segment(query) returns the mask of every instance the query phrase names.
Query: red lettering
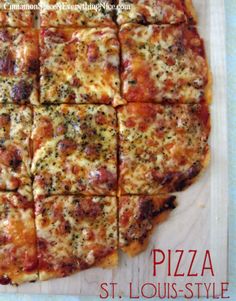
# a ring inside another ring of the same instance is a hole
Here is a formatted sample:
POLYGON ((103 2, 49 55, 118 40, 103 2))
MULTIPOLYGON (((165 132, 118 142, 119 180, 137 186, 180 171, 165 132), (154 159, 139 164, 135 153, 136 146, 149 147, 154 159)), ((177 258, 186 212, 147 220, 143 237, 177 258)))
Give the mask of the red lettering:
POLYGON ((171 250, 168 250, 168 276, 171 276, 171 250))
POLYGON ((180 253, 180 254, 177 265, 175 271, 174 276, 177 277, 184 276, 184 273, 178 273, 178 271, 183 255, 184 251, 182 250, 176 250, 175 253, 180 253))
POLYGON ((184 298, 188 299, 192 299, 194 295, 192 289, 192 283, 186 283, 185 287, 186 289, 190 294, 191 295, 188 295, 184 294, 184 298))
POLYGON ((211 271, 211 275, 214 276, 213 266, 212 263, 211 259, 210 252, 208 249, 205 254, 204 260, 202 268, 201 276, 204 276, 205 270, 209 270, 211 271), (206 265, 209 264, 209 266, 206 265))
POLYGON ((159 249, 154 249, 153 252, 153 276, 156 276, 157 274, 156 269, 158 264, 159 265, 163 263, 165 259, 165 255, 163 251, 159 249), (158 253, 162 255, 162 259, 159 261, 157 261, 157 255, 158 253))
POLYGON ((115 296, 115 285, 116 287, 117 283, 110 283, 112 290, 112 298, 116 297, 115 296))
POLYGON ((152 283, 146 283, 142 285, 141 289, 141 293, 142 297, 150 299, 148 298, 152 298, 155 297, 157 293, 157 289, 155 285, 152 283), (153 288, 153 293, 151 294, 150 292, 150 295, 146 295, 144 292, 144 290, 147 286, 148 290, 149 293, 150 289, 149 287, 153 288))
POLYGON ((197 250, 189 250, 189 253, 193 253, 193 254, 190 266, 188 272, 187 276, 191 277, 198 276, 198 273, 196 273, 192 274, 191 271, 193 265, 197 252, 197 250))
POLYGON ((100 285, 102 291, 106 294, 104 295, 103 296, 101 292, 100 297, 102 299, 105 299, 109 297, 109 293, 107 289, 108 285, 107 283, 101 283, 101 287, 100 285))
POLYGON ((229 284, 228 282, 222 282, 221 285, 221 297, 222 299, 231 298, 229 296, 225 296, 224 293, 227 292, 228 292, 228 288, 229 284))
POLYGON ((129 295, 130 299, 139 299, 139 296, 133 296, 132 291, 132 284, 130 281, 129 285, 130 293, 130 297, 129 295))
POLYGON ((206 297, 209 298, 209 291, 211 287, 211 283, 210 282, 208 287, 206 283, 204 283, 204 286, 206 290, 206 297))
POLYGON ((213 291, 212 298, 215 299, 219 299, 220 298, 216 291, 216 286, 214 282, 213 285, 213 291))

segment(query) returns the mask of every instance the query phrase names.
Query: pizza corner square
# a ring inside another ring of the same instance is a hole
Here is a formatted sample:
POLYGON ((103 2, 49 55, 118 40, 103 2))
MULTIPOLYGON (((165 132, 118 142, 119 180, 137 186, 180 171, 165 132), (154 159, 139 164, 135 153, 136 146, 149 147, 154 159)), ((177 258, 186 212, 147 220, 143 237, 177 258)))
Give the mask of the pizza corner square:
POLYGON ((200 103, 205 97, 208 102, 207 90, 211 82, 209 77, 207 64, 203 42, 198 33, 195 27, 184 24, 169 26, 171 25, 151 25, 145 26, 137 24, 125 24, 120 27, 119 36, 122 55, 121 68, 122 96, 128 102, 145 102, 168 103, 200 103))
POLYGON ((39 264, 39 276, 40 280, 44 280, 57 277, 64 277, 71 274, 91 267, 97 265, 104 267, 113 267, 117 265, 118 256, 117 251, 117 223, 116 218, 117 210, 116 197, 107 197, 69 196, 52 196, 48 197, 36 199, 36 227, 38 244, 39 264))

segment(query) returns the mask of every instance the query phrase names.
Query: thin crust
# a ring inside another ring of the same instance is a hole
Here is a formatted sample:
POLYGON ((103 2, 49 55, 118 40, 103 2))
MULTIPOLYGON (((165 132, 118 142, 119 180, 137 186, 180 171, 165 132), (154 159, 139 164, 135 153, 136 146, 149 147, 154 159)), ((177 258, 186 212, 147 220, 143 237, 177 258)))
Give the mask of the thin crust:
POLYGON ((198 19, 196 11, 193 4, 192 0, 183 0, 185 5, 189 21, 189 22, 193 24, 197 24, 198 23, 198 19))
POLYGON ((205 93, 204 93, 206 102, 209 106, 212 102, 212 92, 213 78, 211 70, 209 68, 208 66, 208 79, 207 84, 205 88, 205 93))
POLYGON ((127 253, 130 256, 134 256, 138 254, 146 249, 148 245, 149 239, 156 225, 164 221, 168 218, 170 211, 176 207, 175 196, 124 196, 119 198, 119 245, 123 252, 127 253))
POLYGON ((110 255, 109 255, 106 257, 100 260, 100 262, 97 262, 99 263, 94 265, 101 268, 108 268, 106 269, 114 268, 118 266, 118 253, 119 252, 115 251, 110 255))

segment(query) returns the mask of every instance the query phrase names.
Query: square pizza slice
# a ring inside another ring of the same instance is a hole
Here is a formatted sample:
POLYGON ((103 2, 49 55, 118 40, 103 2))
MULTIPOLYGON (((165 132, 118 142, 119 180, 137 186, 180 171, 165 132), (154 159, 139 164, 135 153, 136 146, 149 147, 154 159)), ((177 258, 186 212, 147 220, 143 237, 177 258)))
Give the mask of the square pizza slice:
POLYGON ((39 72, 38 33, 36 29, 25 29, 1 28, 0 31, 0 103, 13 103, 18 104, 27 103, 38 104, 38 96, 37 77, 39 72))
POLYGON ((34 122, 32 135, 34 154, 32 164, 32 173, 34 177, 34 195, 73 194, 100 195, 116 195, 117 175, 116 167, 117 157, 117 147, 116 142, 117 129, 116 114, 113 106, 101 105, 65 105, 37 107, 34 111, 34 122))
POLYGON ((115 24, 113 20, 114 14, 113 10, 109 6, 114 2, 110 0, 107 1, 103 0, 40 0, 40 4, 42 8, 40 12, 41 26, 44 27, 115 27, 115 24), (60 10, 60 6, 65 5, 60 10), (55 9, 57 5, 58 5, 58 9, 55 9))
POLYGON ((197 20, 196 14, 191 0, 145 0, 147 1, 139 0, 119 0, 120 9, 118 9, 118 15, 117 20, 118 24, 132 23, 149 24, 171 24, 186 23, 195 24, 197 20), (123 6, 125 5, 129 6, 129 9, 124 9, 123 6))
POLYGON ((17 192, 0 192, 0 268, 0 284, 13 284, 17 285, 26 282, 36 281, 38 276, 37 253, 36 235, 35 231, 34 216, 34 205, 31 193, 23 195, 17 192))
POLYGON ((146 26, 131 24, 122 25, 119 35, 121 44, 122 57, 122 61, 121 65, 122 69, 121 77, 123 98, 129 102, 146 102, 169 103, 198 103, 205 98, 207 102, 211 102, 211 77, 207 62, 203 41, 200 37, 195 27, 186 25, 170 25, 162 26, 154 25, 146 26))
POLYGON ((185 104, 171 105, 162 105, 146 103, 131 103, 118 109, 118 117, 120 141, 120 156, 119 160, 120 164, 119 169, 120 174, 119 183, 120 194, 141 194, 148 195, 172 192, 181 191, 191 184, 206 166, 209 160, 209 147, 207 142, 210 130, 210 121, 208 108, 206 104, 197 104, 189 105, 185 104))
POLYGON ((19 106, 11 104, 6 105, 0 104, 0 191, 20 191, 22 186, 31 184, 30 167, 31 157, 30 140, 32 121, 32 113, 30 108, 23 105, 19 106))
POLYGON ((10 0, 12 1, 4 0, 0 0, 0 26, 3 27, 33 27, 34 20, 34 16, 33 11, 23 9, 23 6, 31 5, 36 4, 37 0, 10 0), (10 7, 10 5, 16 6, 14 7, 10 7))
POLYGON ((118 258, 117 251, 117 210, 116 197, 95 197, 73 196, 52 196, 44 198, 41 197, 36 199, 36 226, 38 245, 39 271, 39 276, 40 280, 46 280, 50 278, 63 277, 82 270, 87 269, 93 266, 108 267, 116 266, 118 258))
POLYGON ((160 196, 155 195, 151 196, 138 195, 134 196, 128 195, 130 196, 121 196, 119 199, 119 247, 125 252, 132 256, 136 255, 147 248, 149 238, 153 231, 155 226, 166 219, 171 210, 173 210, 176 206, 176 197, 164 195, 160 196))
POLYGON ((119 43, 114 29, 108 28, 72 29, 55 29, 45 29, 41 31, 41 64, 40 85, 41 103, 96 103, 109 104, 111 103, 118 104, 122 101, 120 95, 119 70, 119 43))

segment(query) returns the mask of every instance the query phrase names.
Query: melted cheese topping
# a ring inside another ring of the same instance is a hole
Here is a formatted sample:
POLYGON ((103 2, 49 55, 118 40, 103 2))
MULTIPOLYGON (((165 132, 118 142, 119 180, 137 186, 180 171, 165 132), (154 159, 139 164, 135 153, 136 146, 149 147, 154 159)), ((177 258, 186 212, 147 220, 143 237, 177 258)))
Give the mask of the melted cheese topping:
POLYGON ((5 139, 9 139, 14 141, 18 141, 22 143, 22 145, 28 145, 31 132, 32 118, 32 113, 30 108, 26 106, 17 106, 9 104, 8 105, 4 104, 4 105, 0 104, 0 140, 5 139))
POLYGON ((132 24, 127 24, 122 27, 119 35, 121 43, 122 53, 122 65, 123 71, 121 75, 123 96, 127 101, 134 102, 142 102, 197 103, 203 100, 205 89, 208 83, 208 70, 203 43, 195 28, 184 25, 176 26, 158 26, 156 25, 144 26, 132 24))
POLYGON ((37 264, 36 243, 36 239, 34 223, 34 216, 32 200, 22 196, 17 193, 0 193, 0 248, 0 284, 6 284, 10 283, 15 284, 20 284, 26 281, 33 281, 37 279, 37 264))
POLYGON ((11 74, 15 75, 30 74, 36 74, 37 69, 38 65, 38 34, 36 29, 20 29, 2 28, 0 31, 1 42, 0 53, 0 59, 1 63, 0 74, 11 74), (8 61, 6 63, 4 59, 8 61))
POLYGON ((38 241, 39 267, 39 275, 41 280, 69 275, 76 271, 86 269, 97 264, 108 256, 116 252, 117 244, 116 197, 87 197, 65 196, 53 196, 46 198, 38 199, 36 205, 36 225, 38 241))
POLYGON ((30 107, 9 105, 0 105, 0 190, 4 191, 7 190, 11 191, 16 190, 19 192, 24 191, 24 185, 31 185, 30 168, 31 159, 30 152, 30 140, 32 121, 32 115, 30 107))
MULTIPOLYGON (((40 14, 41 18, 41 27, 67 27, 69 26, 74 27, 78 26, 95 27, 101 26, 102 27, 114 27, 115 25, 112 19, 112 12, 108 10, 103 6, 100 11, 92 10, 86 10, 86 9, 78 11, 68 10, 41 10, 40 14)), ((62 0, 58 1, 52 0, 40 0, 40 4, 46 6, 50 4, 56 5, 58 3, 63 3, 67 5, 80 5, 85 3, 88 5, 95 5, 107 3, 111 4, 111 1, 98 0, 62 0)))
POLYGON ((0 103, 12 103, 23 104, 30 103, 34 105, 38 105, 38 86, 35 77, 31 77, 22 75, 22 76, 18 77, 10 76, 0 76, 0 103))
POLYGON ((182 190, 189 185, 205 166, 208 155, 208 146, 207 141, 210 129, 208 108, 204 105, 172 105, 139 104, 130 104, 119 109, 118 114, 118 118, 120 133, 120 175, 119 186, 121 194, 156 194, 162 192, 170 192, 182 190))
POLYGON ((116 121, 116 116, 115 111, 111 106, 101 105, 63 105, 59 106, 51 106, 35 108, 34 124, 32 136, 34 147, 34 155, 32 165, 32 172, 34 176, 34 191, 35 195, 43 195, 71 193, 75 194, 80 193, 84 194, 103 195, 108 195, 115 194, 116 190, 116 121))
POLYGON ((38 37, 37 30, 33 29, 10 29, 2 28, 0 31, 0 103, 17 103, 15 104, 27 103, 38 104, 38 98, 36 78, 38 74, 39 63, 38 52, 38 37))
POLYGON ((193 16, 190 16, 185 3, 187 1, 177 0, 173 0, 169 1, 163 0, 139 0, 135 1, 129 0, 119 0, 119 5, 130 5, 130 10, 118 10, 118 16, 117 21, 119 25, 132 22, 133 23, 140 23, 144 24, 148 23, 167 24, 175 24, 189 21, 193 23, 193 16))
MULTIPOLYGON (((33 14, 31 11, 21 10, 0 10, 0 26, 3 27, 33 27, 33 14)), ((32 4, 36 3, 36 0, 11 0, 10 2, 7 0, 1 0, 0 3, 1 5, 6 4, 17 4, 21 5, 28 4, 32 4)))
POLYGON ((46 29, 41 32, 41 77, 40 81, 41 103, 102 103, 106 104, 111 103, 119 104, 121 100, 119 93, 119 44, 114 30, 109 28, 101 29, 82 29, 78 30, 72 29, 46 29))

